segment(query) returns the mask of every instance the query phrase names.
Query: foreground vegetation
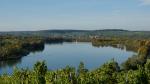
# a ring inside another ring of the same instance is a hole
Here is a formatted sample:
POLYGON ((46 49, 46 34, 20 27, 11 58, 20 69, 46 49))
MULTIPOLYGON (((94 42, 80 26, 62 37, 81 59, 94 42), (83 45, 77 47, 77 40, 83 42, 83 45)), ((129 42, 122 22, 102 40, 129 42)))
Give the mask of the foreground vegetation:
POLYGON ((10 75, 4 74, 0 76, 0 83, 3 84, 149 84, 150 82, 150 60, 147 60, 146 64, 144 64, 144 66, 137 65, 139 69, 135 70, 121 70, 117 63, 116 62, 112 60, 112 61, 106 63, 100 67, 92 71, 88 71, 88 69, 86 69, 83 62, 80 63, 78 68, 77 71, 74 67, 70 67, 68 66, 65 68, 52 71, 53 70, 48 70, 46 65, 45 62, 38 62, 34 65, 33 70, 25 69, 20 69, 22 70, 16 69, 15 69, 12 75, 10 75))

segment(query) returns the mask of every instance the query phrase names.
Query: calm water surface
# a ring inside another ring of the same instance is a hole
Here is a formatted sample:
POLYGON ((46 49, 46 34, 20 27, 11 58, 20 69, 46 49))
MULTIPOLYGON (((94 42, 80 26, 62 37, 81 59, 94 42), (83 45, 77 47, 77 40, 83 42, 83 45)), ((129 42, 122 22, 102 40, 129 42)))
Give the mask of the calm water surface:
POLYGON ((122 49, 110 47, 95 47, 91 45, 93 44, 86 42, 82 42, 74 43, 64 42, 66 43, 58 44, 45 44, 45 48, 43 51, 39 52, 33 52, 28 55, 23 57, 19 60, 14 60, 2 62, 0 62, 0 73, 12 73, 14 67, 23 68, 27 67, 31 69, 32 69, 33 65, 38 61, 40 61, 45 60, 47 64, 48 68, 49 69, 53 70, 61 68, 63 68, 68 65, 71 66, 73 66, 77 68, 80 62, 83 61, 85 64, 86 68, 90 69, 91 70, 96 68, 100 66, 106 62, 109 61, 114 58, 114 60, 118 62, 120 64, 127 60, 130 57, 134 54, 137 54, 131 51, 126 51, 126 49, 122 49))

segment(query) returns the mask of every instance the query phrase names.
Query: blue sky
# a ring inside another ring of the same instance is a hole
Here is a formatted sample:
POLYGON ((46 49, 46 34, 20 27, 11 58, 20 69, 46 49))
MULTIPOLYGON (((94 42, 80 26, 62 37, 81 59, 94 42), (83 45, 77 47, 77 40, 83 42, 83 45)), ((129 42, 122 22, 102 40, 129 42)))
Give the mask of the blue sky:
POLYGON ((150 30, 150 0, 0 0, 0 31, 14 31, 31 30, 35 30, 56 29, 86 29, 90 30, 99 29, 118 29, 139 30, 150 30))

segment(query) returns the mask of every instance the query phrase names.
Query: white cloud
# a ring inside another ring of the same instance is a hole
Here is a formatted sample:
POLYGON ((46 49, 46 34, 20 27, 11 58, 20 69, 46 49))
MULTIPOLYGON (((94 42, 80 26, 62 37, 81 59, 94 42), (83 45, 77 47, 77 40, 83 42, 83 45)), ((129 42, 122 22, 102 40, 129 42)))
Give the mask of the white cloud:
POLYGON ((141 5, 150 5, 150 0, 139 0, 142 2, 141 5))

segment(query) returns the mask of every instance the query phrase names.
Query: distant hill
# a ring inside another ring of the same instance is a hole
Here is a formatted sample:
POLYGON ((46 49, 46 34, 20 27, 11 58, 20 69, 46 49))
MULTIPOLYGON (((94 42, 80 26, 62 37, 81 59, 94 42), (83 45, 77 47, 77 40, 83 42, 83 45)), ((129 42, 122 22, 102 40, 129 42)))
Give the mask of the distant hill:
POLYGON ((50 36, 55 37, 59 36, 64 37, 87 37, 92 36, 107 37, 116 37, 123 38, 121 37, 131 38, 144 39, 142 38, 147 39, 149 39, 150 37, 150 31, 133 31, 118 29, 105 29, 101 30, 49 30, 33 31, 21 31, 5 32, 0 32, 0 35, 7 35, 22 36, 37 36, 48 37, 50 36))

